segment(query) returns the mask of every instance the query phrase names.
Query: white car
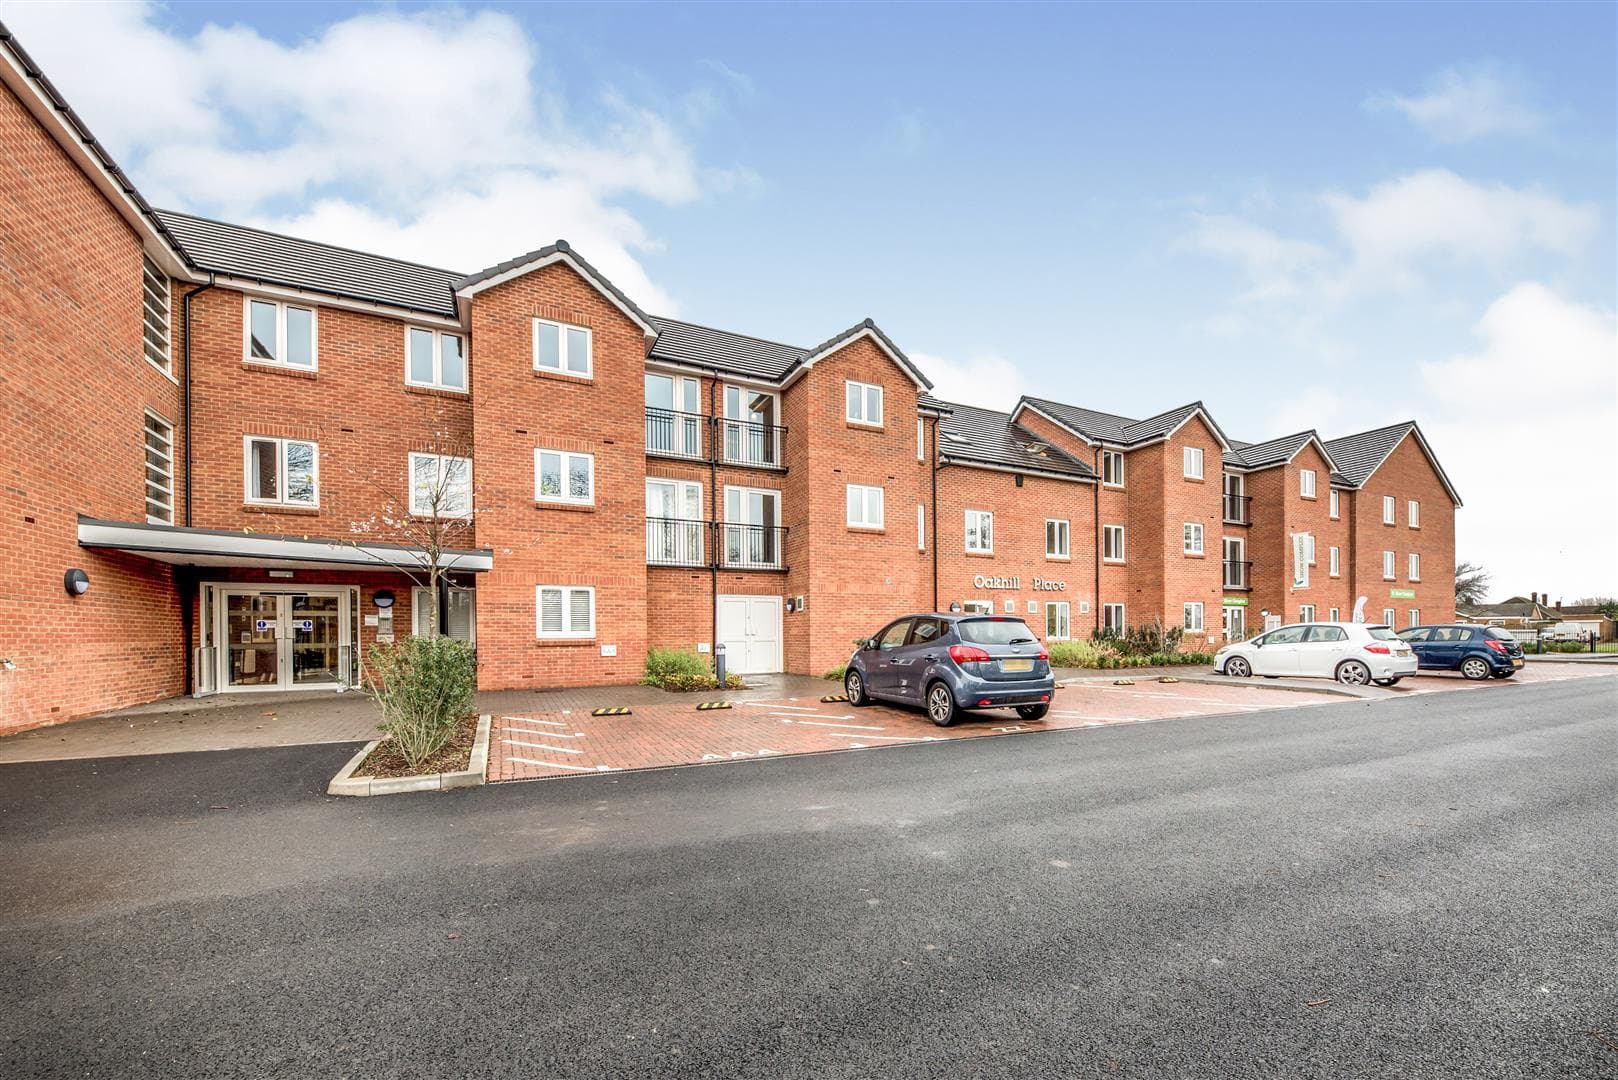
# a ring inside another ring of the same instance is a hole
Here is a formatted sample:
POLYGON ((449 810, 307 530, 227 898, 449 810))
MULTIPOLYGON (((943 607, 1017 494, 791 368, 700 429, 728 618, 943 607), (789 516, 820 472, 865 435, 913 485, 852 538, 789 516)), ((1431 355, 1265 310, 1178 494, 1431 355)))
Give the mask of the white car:
POLYGON ((1337 622, 1287 625, 1258 635, 1248 641, 1224 645, 1215 655, 1214 671, 1234 677, 1263 676, 1295 676, 1332 678, 1347 685, 1362 685, 1373 681, 1388 687, 1417 672, 1418 660, 1412 649, 1387 626, 1337 622))

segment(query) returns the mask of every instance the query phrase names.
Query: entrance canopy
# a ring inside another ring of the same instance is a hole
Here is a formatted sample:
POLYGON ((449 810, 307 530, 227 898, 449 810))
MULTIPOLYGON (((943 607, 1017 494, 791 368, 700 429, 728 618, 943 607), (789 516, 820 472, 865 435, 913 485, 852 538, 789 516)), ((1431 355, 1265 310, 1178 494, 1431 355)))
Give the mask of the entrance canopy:
MULTIPOLYGON (((423 548, 358 539, 348 542, 232 531, 78 518, 78 539, 81 547, 117 550, 176 565, 236 567, 290 567, 352 570, 418 570, 428 566, 428 555, 423 548)), ((492 569, 493 549, 445 549, 439 553, 438 564, 446 570, 485 572, 492 569)))

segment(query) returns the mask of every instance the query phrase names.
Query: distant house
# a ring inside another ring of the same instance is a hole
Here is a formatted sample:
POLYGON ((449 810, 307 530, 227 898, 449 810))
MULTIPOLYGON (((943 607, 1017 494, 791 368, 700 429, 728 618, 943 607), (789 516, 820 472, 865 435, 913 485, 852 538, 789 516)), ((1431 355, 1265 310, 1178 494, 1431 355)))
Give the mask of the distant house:
POLYGON ((1457 603, 1457 616, 1465 621, 1497 626, 1525 637, 1533 637, 1543 630, 1547 636, 1575 640, 1593 635, 1600 641, 1611 641, 1618 637, 1618 625, 1592 605, 1564 605, 1560 602, 1552 604, 1540 593, 1531 593, 1528 597, 1516 596, 1501 603, 1468 605, 1457 603))

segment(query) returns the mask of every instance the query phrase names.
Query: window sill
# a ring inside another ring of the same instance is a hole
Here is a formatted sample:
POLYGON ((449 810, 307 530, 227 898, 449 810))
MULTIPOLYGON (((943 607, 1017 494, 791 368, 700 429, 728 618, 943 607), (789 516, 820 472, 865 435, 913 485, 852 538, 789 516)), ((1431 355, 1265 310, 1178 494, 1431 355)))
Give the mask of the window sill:
POLYGON ((1182 552, 1184 558, 1191 559, 1196 559, 1200 560, 1206 558, 1206 553, 1186 552, 1182 552))
POLYGON ((1126 490, 1126 485, 1122 484, 1113 484, 1105 483, 1101 486, 1106 490, 1122 491, 1126 490))
POLYGON ((876 526, 854 525, 846 525, 847 532, 875 535, 885 534, 886 531, 885 526, 876 526))
POLYGON ((1054 562, 1061 562, 1066 563, 1071 562, 1071 556, 1066 556, 1054 555, 1047 553, 1045 557, 1047 561, 1054 562))
POLYGON ((173 372, 173 366, 172 359, 169 367, 166 368, 153 361, 148 357, 143 357, 146 364, 176 386, 180 385, 177 377, 173 372))
POLYGON ((242 507, 243 512, 311 517, 318 516, 320 512, 318 507, 279 505, 244 503, 242 507))
POLYGON ((1299 499, 1306 501, 1318 502, 1318 496, 1314 495, 1310 495, 1300 494, 1299 499))
POLYGON ((1186 482, 1200 484, 1206 483, 1205 477, 1197 477, 1185 476, 1183 478, 1186 482))
POLYGON ((535 500, 534 505, 536 509, 583 513, 594 513, 597 509, 596 504, 581 504, 542 500, 535 500))
POLYGON ((318 369, 306 369, 249 360, 243 360, 241 367, 245 370, 304 379, 315 380, 318 375, 318 369))
POLYGON ((860 421, 850 420, 845 418, 845 428, 877 432, 885 431, 885 424, 873 424, 860 421))
POLYGON ((597 644, 597 637, 548 637, 536 638, 534 644, 538 647, 546 648, 557 647, 580 647, 595 648, 597 644))
POLYGON ((404 388, 406 393, 432 397, 441 397, 455 399, 469 399, 469 391, 444 387, 428 386, 406 382, 404 388))
POLYGON ((532 371, 533 376, 537 378, 554 380, 577 385, 587 385, 593 382, 593 375, 583 375, 569 372, 553 371, 549 369, 535 368, 532 371))
POLYGON ((994 558, 994 551, 975 551, 969 550, 962 553, 968 558, 994 558))
POLYGON ((1118 559, 1103 559, 1102 562, 1104 566, 1110 566, 1123 567, 1127 566, 1127 561, 1118 559))

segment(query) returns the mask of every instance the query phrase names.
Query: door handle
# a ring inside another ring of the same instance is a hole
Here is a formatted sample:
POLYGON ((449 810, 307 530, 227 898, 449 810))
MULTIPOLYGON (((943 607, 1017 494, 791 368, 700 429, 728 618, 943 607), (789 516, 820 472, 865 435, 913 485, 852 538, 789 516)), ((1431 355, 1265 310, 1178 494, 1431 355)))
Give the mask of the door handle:
POLYGON ((936 662, 938 658, 936 654, 931 653, 923 655, 923 660, 929 663, 936 662))

